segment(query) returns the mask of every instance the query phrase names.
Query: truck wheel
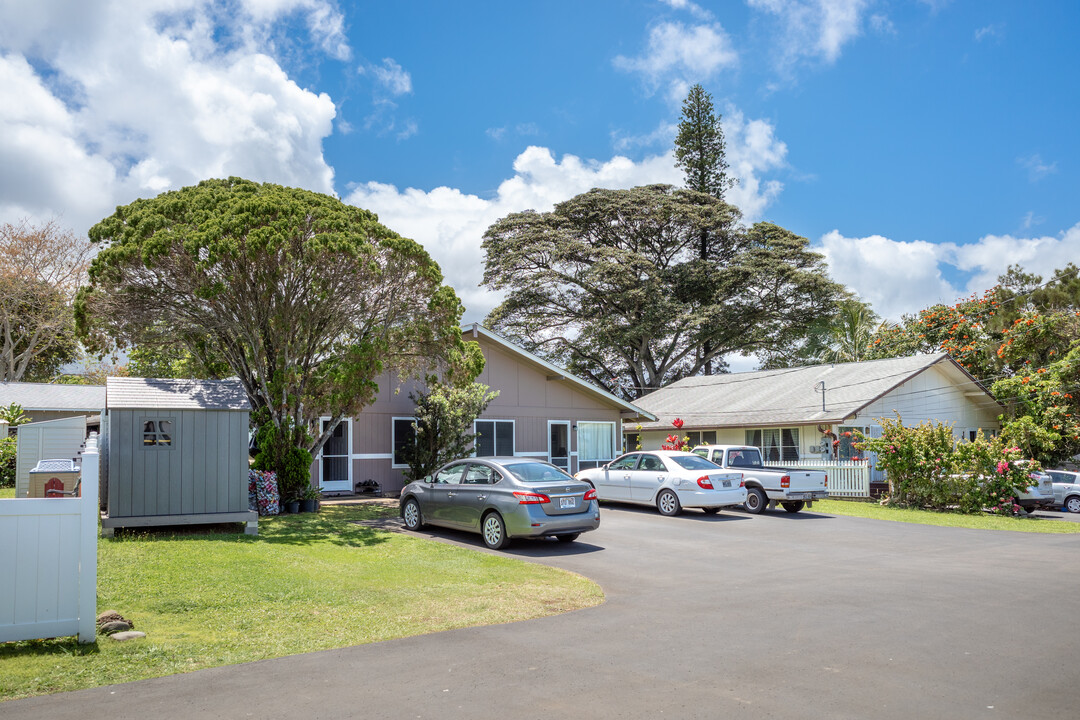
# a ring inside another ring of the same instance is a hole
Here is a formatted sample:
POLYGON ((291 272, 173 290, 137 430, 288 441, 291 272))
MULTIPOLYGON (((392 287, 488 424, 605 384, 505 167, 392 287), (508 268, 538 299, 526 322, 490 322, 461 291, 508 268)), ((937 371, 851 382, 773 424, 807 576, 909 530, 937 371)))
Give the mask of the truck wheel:
POLYGON ((1071 496, 1065 500, 1065 507, 1068 512, 1073 513, 1080 513, 1080 496, 1071 496))
POLYGON ((669 516, 673 516, 679 514, 681 510, 681 505, 679 499, 673 491, 665 489, 658 494, 656 502, 658 510, 662 515, 669 516))
POLYGON ((789 513, 797 513, 803 509, 805 505, 804 501, 794 501, 792 502, 783 502, 782 505, 785 511, 789 513))
POLYGON ((761 514, 767 506, 767 497, 761 488, 753 487, 747 490, 747 498, 743 505, 746 511, 752 514, 761 514))

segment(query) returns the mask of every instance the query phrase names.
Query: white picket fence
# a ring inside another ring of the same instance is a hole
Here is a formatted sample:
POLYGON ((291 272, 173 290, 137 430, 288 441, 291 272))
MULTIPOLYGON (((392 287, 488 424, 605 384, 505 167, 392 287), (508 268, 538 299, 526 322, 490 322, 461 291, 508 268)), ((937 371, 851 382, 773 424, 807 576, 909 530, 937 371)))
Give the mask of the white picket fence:
POLYGON ((796 461, 767 461, 763 464, 767 467, 783 467, 795 469, 820 470, 827 472, 829 496, 837 497, 870 497, 870 466, 869 461, 835 461, 811 459, 796 461))
POLYGON ((0 500, 0 642, 77 635, 80 643, 94 643, 96 630, 99 457, 96 435, 92 435, 82 456, 81 497, 46 498, 42 499, 22 498, 0 500))

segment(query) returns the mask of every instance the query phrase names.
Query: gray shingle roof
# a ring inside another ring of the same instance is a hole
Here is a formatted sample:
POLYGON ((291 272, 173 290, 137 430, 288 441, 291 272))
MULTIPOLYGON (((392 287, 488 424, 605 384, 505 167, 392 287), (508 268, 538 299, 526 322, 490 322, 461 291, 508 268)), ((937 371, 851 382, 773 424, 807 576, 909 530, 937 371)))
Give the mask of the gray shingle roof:
POLYGON ((9 382, 0 384, 0 407, 16 403, 22 406, 25 410, 99 412, 104 409, 106 391, 104 386, 9 382))
POLYGON ((250 410, 248 399, 240 381, 235 379, 218 380, 157 379, 109 377, 106 382, 106 406, 110 409, 138 409, 145 408, 178 409, 242 410, 250 410))
POLYGON ((815 423, 839 423, 922 371, 938 363, 959 383, 971 383, 971 390, 982 390, 967 373, 945 353, 900 358, 718 375, 688 377, 638 399, 635 403, 658 417, 657 422, 641 423, 643 429, 669 429, 676 416, 684 420, 684 429, 721 427, 772 426, 815 423), (825 411, 822 410, 822 395, 814 389, 818 382, 826 383, 825 411))

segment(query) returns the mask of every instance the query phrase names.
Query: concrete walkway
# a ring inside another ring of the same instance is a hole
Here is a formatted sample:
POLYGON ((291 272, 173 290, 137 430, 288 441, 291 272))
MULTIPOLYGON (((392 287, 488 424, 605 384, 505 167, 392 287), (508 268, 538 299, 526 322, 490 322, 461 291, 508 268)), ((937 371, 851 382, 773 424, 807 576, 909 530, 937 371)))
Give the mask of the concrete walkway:
MULTIPOLYGON (((608 602, 596 608, 522 623, 467 629, 1 704, 3 720, 111 718, 439 718, 443 720, 502 718, 1076 718, 1080 713, 1080 650, 1075 609, 1080 600, 1080 535, 1037 535, 910 525, 819 514, 687 514, 667 519, 647 509, 605 507, 601 528, 569 546, 552 542, 518 542, 509 553, 584 574, 603 585, 608 602)), ((429 535, 483 550, 479 537, 439 530, 429 535)))

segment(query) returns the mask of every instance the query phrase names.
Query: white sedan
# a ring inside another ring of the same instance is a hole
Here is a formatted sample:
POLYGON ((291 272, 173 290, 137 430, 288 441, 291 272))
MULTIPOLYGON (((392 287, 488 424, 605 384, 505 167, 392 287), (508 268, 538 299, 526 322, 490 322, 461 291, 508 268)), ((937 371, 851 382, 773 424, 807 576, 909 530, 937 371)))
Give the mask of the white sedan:
POLYGON ((741 473, 726 471, 718 465, 693 453, 661 450, 626 454, 601 467, 579 471, 574 477, 593 485, 599 500, 655 505, 662 515, 676 515, 684 508, 700 508, 707 513, 717 513, 721 508, 741 505, 748 498, 741 473))

